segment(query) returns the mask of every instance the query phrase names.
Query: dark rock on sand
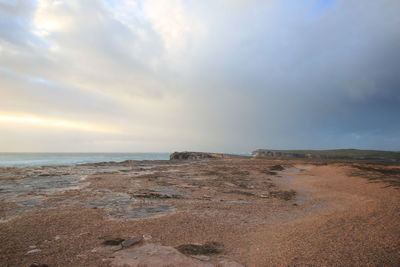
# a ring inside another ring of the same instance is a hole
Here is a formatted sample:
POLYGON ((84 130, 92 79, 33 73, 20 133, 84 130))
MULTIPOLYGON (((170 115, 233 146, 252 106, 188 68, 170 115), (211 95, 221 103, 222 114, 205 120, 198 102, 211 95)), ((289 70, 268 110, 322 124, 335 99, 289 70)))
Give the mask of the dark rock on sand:
POLYGON ((143 242, 143 238, 141 237, 135 237, 128 239, 122 242, 121 245, 124 248, 126 248, 134 245, 141 242, 142 240, 143 242))
POLYGON ((126 240, 122 239, 123 238, 111 238, 113 239, 108 239, 103 242, 104 245, 111 246, 115 246, 119 245, 126 240))
POLYGON ((287 190, 289 191, 281 190, 276 190, 278 191, 274 191, 270 192, 270 196, 274 198, 277 198, 282 199, 287 201, 290 200, 294 199, 297 194, 297 192, 293 190, 287 190))
POLYGON ((283 171, 284 169, 284 167, 280 165, 273 165, 275 166, 271 166, 270 169, 272 171, 283 171))
POLYGON ((203 245, 193 244, 186 244, 178 246, 177 248, 181 253, 191 255, 207 255, 218 254, 222 252, 221 248, 222 246, 223 245, 217 242, 208 242, 203 245))

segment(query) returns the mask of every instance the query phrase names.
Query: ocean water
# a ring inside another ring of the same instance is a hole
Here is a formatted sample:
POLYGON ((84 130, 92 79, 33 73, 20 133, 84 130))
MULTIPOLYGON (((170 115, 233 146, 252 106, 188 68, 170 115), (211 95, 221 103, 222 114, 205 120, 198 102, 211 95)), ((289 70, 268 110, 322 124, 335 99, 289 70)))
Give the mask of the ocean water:
POLYGON ((16 167, 39 166, 50 166, 73 165, 88 163, 105 162, 112 161, 119 162, 127 160, 168 160, 170 153, 0 153, 0 167, 16 167))

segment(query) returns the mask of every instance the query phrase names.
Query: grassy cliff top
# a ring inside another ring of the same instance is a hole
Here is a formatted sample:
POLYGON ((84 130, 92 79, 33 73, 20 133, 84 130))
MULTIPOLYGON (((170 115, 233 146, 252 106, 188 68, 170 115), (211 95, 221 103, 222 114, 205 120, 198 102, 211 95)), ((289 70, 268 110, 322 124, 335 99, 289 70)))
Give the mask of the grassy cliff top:
POLYGON ((370 150, 348 149, 321 150, 281 150, 263 149, 259 149, 254 152, 261 151, 269 151, 285 153, 292 154, 305 154, 318 155, 329 158, 331 157, 334 158, 361 159, 380 160, 400 161, 400 152, 390 151, 370 150))

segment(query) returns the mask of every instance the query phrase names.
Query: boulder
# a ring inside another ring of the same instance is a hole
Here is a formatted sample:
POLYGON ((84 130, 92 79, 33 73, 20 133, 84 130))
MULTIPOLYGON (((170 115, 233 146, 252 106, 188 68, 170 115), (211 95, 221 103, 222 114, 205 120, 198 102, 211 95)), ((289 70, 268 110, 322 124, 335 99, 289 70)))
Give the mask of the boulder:
POLYGON ((212 267, 213 264, 196 259, 186 256, 175 249, 175 248, 154 243, 145 243, 140 246, 136 246, 119 251, 113 254, 113 258, 111 260, 111 266, 117 267, 122 266, 126 267, 145 266, 179 266, 208 267, 212 267))

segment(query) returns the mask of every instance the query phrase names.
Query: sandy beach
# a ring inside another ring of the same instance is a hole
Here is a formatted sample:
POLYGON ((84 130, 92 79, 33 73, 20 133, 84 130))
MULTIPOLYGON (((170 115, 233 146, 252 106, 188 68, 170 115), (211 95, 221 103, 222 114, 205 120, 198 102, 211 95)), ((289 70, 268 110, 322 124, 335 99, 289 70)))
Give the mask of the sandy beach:
POLYGON ((2 244, 0 248, 0 266, 205 266, 400 266, 400 210, 399 167, 348 163, 325 163, 321 161, 238 158, 227 158, 215 159, 156 161, 127 161, 120 163, 103 163, 75 166, 8 168, 0 168, 0 233, 2 244), (120 243, 134 239, 132 244, 120 243))

